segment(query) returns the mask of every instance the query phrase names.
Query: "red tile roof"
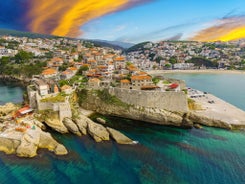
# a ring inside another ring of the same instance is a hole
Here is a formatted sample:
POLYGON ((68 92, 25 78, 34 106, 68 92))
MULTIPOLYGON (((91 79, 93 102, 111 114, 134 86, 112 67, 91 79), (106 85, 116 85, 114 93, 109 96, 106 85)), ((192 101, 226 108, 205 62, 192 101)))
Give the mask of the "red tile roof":
POLYGON ((132 75, 131 80, 150 80, 153 79, 149 76, 133 76, 132 75))
POLYGON ((120 83, 130 83, 130 81, 126 79, 122 80, 121 79, 120 83))

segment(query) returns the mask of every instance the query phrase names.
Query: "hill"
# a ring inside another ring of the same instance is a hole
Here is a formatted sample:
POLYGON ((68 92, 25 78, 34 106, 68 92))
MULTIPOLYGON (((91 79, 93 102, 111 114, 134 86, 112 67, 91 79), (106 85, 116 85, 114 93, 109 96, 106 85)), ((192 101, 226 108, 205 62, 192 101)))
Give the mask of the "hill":
MULTIPOLYGON (((42 34, 27 32, 18 31, 14 30, 4 29, 0 29, 0 36, 7 35, 9 35, 19 37, 37 38, 63 38, 61 37, 50 35, 42 34)), ((95 46, 106 47, 112 48, 118 50, 124 50, 126 45, 130 43, 117 42, 102 40, 85 40, 95 44, 95 46)), ((65 38, 69 39, 73 39, 75 38, 70 38, 66 37, 65 38)), ((80 40, 84 40, 86 39, 82 39, 80 40)))
POLYGON ((102 42, 106 43, 119 46, 125 49, 127 49, 135 45, 136 44, 125 42, 115 41, 101 40, 93 40, 96 41, 102 42))
POLYGON ((142 51, 146 49, 147 44, 151 44, 151 42, 147 41, 145 42, 143 42, 135 45, 131 47, 126 50, 127 53, 137 51, 142 50, 142 51))
POLYGON ((36 38, 56 38, 57 36, 48 35, 35 33, 27 32, 18 31, 14 30, 4 29, 0 29, 0 34, 1 36, 6 35, 8 35, 20 37, 36 38))

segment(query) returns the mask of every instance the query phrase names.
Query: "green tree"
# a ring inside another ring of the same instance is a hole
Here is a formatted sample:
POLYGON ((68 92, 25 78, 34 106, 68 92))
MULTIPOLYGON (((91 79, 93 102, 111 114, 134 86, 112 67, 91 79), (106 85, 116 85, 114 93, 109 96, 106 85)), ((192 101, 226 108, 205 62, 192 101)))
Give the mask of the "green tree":
POLYGON ((178 61, 176 56, 171 56, 173 57, 170 57, 169 61, 172 65, 177 63, 178 61))
POLYGON ((83 75, 83 72, 89 70, 89 67, 87 66, 81 66, 78 71, 77 74, 79 75, 83 75))
POLYGON ((32 53, 21 50, 15 55, 15 57, 14 58, 17 64, 21 64, 27 62, 35 56, 32 54, 32 53))
POLYGON ((159 62, 164 59, 163 58, 162 56, 158 56, 156 59, 156 62, 159 63, 161 63, 159 62))
POLYGON ((59 71, 64 71, 70 66, 69 63, 64 63, 60 66, 59 67, 59 71))

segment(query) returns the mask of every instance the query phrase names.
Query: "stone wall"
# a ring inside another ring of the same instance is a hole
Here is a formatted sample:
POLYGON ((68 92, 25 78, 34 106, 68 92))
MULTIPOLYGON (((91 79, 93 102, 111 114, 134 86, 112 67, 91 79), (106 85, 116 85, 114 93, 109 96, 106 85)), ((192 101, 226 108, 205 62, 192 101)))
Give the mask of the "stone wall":
POLYGON ((59 103, 59 115, 60 121, 64 121, 62 120, 67 117, 72 117, 72 113, 71 108, 69 102, 64 102, 66 103, 59 103))
POLYGON ((154 108, 163 109, 170 111, 176 111, 187 112, 188 110, 187 98, 186 94, 183 93, 185 92, 169 92, 151 91, 133 90, 118 88, 109 88, 109 94, 114 95, 122 101, 129 104, 138 106, 154 108))
POLYGON ((62 103, 60 102, 55 103, 49 102, 41 102, 41 98, 38 98, 37 101, 38 110, 51 110, 55 111, 59 113, 59 118, 61 122, 65 117, 72 117, 72 113, 71 108, 69 102, 69 101, 67 98, 66 101, 62 103))

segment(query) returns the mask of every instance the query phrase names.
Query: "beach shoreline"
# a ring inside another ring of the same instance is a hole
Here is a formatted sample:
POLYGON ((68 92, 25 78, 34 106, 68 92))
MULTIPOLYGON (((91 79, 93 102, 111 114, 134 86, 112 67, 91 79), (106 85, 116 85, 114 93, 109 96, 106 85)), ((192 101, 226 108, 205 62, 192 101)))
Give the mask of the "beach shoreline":
POLYGON ((245 71, 233 70, 226 70, 210 69, 205 69, 207 70, 201 69, 203 70, 151 70, 147 71, 148 74, 152 75, 165 74, 178 73, 197 74, 195 73, 206 74, 245 74, 245 71))

